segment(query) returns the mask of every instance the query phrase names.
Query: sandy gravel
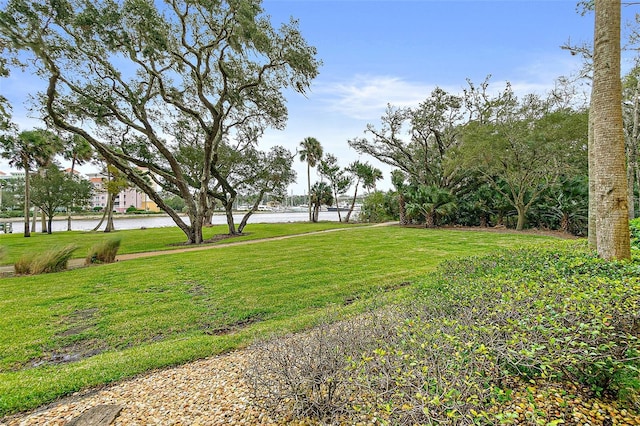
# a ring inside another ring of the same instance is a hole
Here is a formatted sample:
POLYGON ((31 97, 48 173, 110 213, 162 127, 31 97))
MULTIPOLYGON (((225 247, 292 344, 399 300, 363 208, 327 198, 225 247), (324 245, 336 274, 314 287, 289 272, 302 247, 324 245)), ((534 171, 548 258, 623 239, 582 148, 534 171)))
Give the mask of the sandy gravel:
POLYGON ((173 368, 150 372, 139 377, 112 385, 99 390, 77 394, 31 413, 6 419, 2 426, 16 426, 37 425, 62 426, 88 409, 100 404, 112 404, 121 405, 123 409, 113 424, 117 426, 130 425, 261 425, 274 424, 268 416, 250 405, 250 391, 243 378, 242 372, 248 358, 248 351, 244 350, 209 358, 173 368))

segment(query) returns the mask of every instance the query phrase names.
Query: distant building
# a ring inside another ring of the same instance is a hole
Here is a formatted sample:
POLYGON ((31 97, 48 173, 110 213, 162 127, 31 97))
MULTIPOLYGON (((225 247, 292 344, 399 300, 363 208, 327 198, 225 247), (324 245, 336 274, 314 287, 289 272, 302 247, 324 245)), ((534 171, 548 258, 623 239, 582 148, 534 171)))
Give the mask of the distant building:
MULTIPOLYGON (((124 213, 129 207, 133 207, 139 210, 143 210, 153 212, 159 212, 160 210, 156 203, 149 199, 145 193, 134 187, 130 187, 121 191, 115 198, 113 208, 115 212, 124 213)), ((99 208, 104 209, 107 205, 109 195, 104 185, 107 176, 101 173, 92 173, 87 175, 94 188, 94 194, 91 203, 93 208, 99 208)))
MULTIPOLYGON (((160 210, 156 203, 149 199, 147 195, 133 186, 120 192, 117 196, 114 202, 114 211, 124 213, 128 208, 132 206, 139 210, 155 212, 159 212, 160 210)), ((90 173, 84 176, 77 170, 74 170, 74 175, 81 177, 85 177, 91 182, 94 191, 93 196, 90 202, 90 208, 98 208, 103 209, 107 206, 108 200, 108 193, 104 185, 107 176, 101 173, 90 173)), ((7 173, 0 170, 0 180, 19 179, 24 180, 25 175, 24 171, 14 171, 7 173)), ((64 171, 69 174, 72 170, 68 168, 64 171)), ((0 183, 0 192, 3 185, 0 183)))

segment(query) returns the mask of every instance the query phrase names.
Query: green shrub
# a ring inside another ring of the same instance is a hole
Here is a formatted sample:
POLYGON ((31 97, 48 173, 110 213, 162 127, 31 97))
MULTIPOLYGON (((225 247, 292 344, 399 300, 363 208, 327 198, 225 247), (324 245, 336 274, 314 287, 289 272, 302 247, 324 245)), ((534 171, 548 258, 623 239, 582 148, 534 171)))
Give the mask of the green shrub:
POLYGON ((631 220, 630 221, 630 228, 631 242, 632 248, 640 249, 640 218, 636 218, 631 220))
POLYGON ((594 392, 614 394, 635 405, 640 391, 638 384, 638 356, 640 349, 638 324, 640 313, 637 308, 640 302, 640 266, 636 263, 608 262, 598 258, 581 244, 545 249, 525 249, 500 255, 453 262, 443 267, 432 284, 423 286, 423 295, 427 303, 447 310, 449 319, 459 321, 464 314, 470 332, 487 347, 498 368, 519 376, 577 381, 590 386, 594 392))
POLYGON ((85 260, 85 264, 108 263, 113 263, 115 259, 120 246, 121 241, 118 237, 117 239, 111 239, 102 241, 96 244, 90 249, 88 254, 85 260))
POLYGON ((67 269, 69 259, 77 248, 75 245, 71 245, 58 249, 53 249, 38 255, 27 255, 20 258, 14 266, 15 274, 35 274, 59 272, 67 269))
POLYGON ((359 221, 369 223, 378 223, 396 219, 398 214, 395 215, 390 211, 389 200, 396 198, 380 191, 374 191, 366 196, 363 202, 362 208, 358 218, 359 221))
POLYGON ((283 408, 300 417, 310 416, 326 421, 363 418, 363 422, 376 418, 390 424, 497 424, 514 413, 500 407, 509 397, 517 383, 530 380, 581 382, 597 394, 615 395, 624 404, 636 410, 640 408, 640 345, 639 340, 640 266, 636 263, 609 262, 599 259, 581 243, 560 243, 555 246, 517 250, 502 254, 453 261, 443 265, 421 283, 411 304, 401 305, 334 327, 326 326, 303 337, 275 341, 256 351, 249 374, 259 399, 273 401, 273 416, 283 418, 283 408))

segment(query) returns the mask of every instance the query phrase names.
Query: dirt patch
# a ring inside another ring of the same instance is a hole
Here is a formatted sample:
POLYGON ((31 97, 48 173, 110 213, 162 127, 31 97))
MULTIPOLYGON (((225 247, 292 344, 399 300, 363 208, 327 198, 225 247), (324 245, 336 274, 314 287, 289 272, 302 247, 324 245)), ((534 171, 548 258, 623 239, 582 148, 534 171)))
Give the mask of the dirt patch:
POLYGON ((204 324, 202 328, 203 328, 205 334, 210 335, 221 336, 230 334, 236 332, 253 324, 260 322, 264 320, 264 315, 260 314, 254 314, 247 317, 237 321, 230 324, 226 324, 222 326, 215 327, 210 324, 204 324))
POLYGON ((83 335, 95 327, 96 323, 95 319, 98 312, 98 308, 91 308, 92 309, 77 310, 68 315, 62 317, 59 322, 60 325, 69 325, 65 330, 58 332, 53 336, 55 340, 53 344, 54 348, 44 355, 29 362, 29 367, 37 367, 43 365, 52 365, 73 362, 96 355, 108 349, 108 347, 101 341, 95 338, 83 335))

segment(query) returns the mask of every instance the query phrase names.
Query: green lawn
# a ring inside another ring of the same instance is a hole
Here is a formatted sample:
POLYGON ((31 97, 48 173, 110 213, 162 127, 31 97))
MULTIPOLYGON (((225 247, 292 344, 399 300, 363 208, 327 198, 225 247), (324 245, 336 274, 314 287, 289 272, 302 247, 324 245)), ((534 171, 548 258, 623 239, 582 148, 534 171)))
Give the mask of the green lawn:
MULTIPOLYGON (((273 240, 245 246, 232 246, 209 251, 165 255, 46 275, 0 279, 0 416, 35 407, 80 389, 117 380, 155 368, 182 363, 247 345, 257 337, 299 330, 312 324, 330 311, 339 315, 357 311, 374 302, 381 303, 408 293, 408 284, 418 280, 444 259, 509 248, 532 242, 544 243, 549 237, 469 231, 426 230, 394 227, 356 227, 344 231, 310 235, 284 240, 273 240)), ((299 225, 289 224, 278 230, 279 225, 250 226, 256 237, 280 235, 284 228, 293 233, 299 225)), ((123 248, 136 239, 127 234, 145 235, 143 230, 122 232, 123 248)))
MULTIPOLYGON (((72 243, 79 247, 74 253, 74 258, 84 258, 91 247, 97 242, 105 239, 120 238, 121 242, 119 254, 123 254, 175 249, 187 240, 184 234, 178 227, 155 228, 116 231, 111 233, 97 232, 69 231, 55 232, 51 234, 32 233, 30 238, 25 238, 21 232, 16 232, 16 227, 13 234, 0 234, 0 245, 6 248, 6 256, 0 260, 0 265, 13 265, 24 253, 40 253, 53 248, 63 247, 72 243)), ((335 222, 325 222, 315 223, 295 222, 297 223, 249 224, 245 229, 245 235, 229 240, 218 241, 217 244, 233 241, 238 241, 261 238, 270 238, 284 235, 297 234, 329 229, 359 226, 355 224, 347 224, 335 222)), ((214 235, 225 234, 229 231, 226 225, 217 225, 203 229, 204 239, 211 239, 214 235)))

